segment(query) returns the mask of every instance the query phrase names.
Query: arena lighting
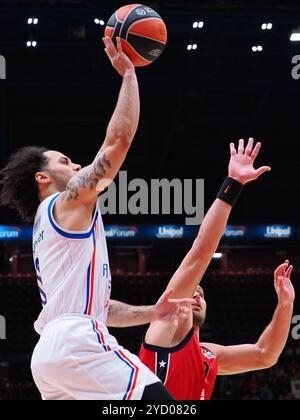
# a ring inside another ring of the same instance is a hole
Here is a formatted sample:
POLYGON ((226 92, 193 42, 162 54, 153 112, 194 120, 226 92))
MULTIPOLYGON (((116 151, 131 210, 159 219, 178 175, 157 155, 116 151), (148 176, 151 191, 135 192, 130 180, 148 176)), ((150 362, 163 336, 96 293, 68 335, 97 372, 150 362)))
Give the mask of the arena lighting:
POLYGON ((104 20, 96 18, 94 20, 95 24, 99 25, 104 26, 105 24, 104 20))
POLYGON ((27 41, 26 44, 27 47, 35 47, 33 48, 37 47, 37 41, 27 41))
POLYGON ((273 28, 273 24, 271 23, 263 23, 261 27, 262 30, 271 30, 273 28))
POLYGON ((298 32, 294 32, 291 34, 290 41, 295 42, 299 42, 300 40, 300 31, 298 32))
POLYGON ((223 255, 222 253, 215 253, 213 257, 215 259, 221 259, 223 255))
POLYGON ((263 51, 263 47, 260 45, 258 46, 253 46, 252 49, 253 52, 262 52, 263 51))
POLYGON ((195 21, 193 24, 193 28, 195 29, 200 28, 200 29, 204 27, 204 22, 202 21, 195 21))
POLYGON ((39 18, 28 18, 27 22, 30 26, 32 24, 37 25, 39 20, 37 19, 39 18))
POLYGON ((199 47, 198 46, 197 44, 190 44, 187 46, 187 50, 190 51, 195 50, 199 47))

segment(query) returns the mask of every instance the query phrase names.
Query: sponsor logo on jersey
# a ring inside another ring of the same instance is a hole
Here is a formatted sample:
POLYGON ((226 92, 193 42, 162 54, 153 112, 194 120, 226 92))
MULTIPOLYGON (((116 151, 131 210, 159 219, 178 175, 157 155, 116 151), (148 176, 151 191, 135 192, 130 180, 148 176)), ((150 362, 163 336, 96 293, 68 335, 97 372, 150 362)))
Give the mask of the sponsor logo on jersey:
POLYGON ((207 359, 210 360, 215 359, 215 356, 211 351, 204 347, 201 347, 203 356, 207 359))
POLYGON ((36 250, 38 245, 43 241, 45 237, 44 236, 44 231, 41 231, 38 235, 36 240, 34 240, 33 245, 33 252, 34 254, 36 250))

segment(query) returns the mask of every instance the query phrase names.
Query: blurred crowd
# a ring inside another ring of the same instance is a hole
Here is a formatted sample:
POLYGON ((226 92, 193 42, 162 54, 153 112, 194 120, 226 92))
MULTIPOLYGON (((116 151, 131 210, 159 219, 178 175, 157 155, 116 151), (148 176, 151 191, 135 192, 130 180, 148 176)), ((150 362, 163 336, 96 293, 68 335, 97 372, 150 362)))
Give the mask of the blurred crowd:
MULTIPOLYGON (((216 400, 300 400, 300 360, 295 358, 282 359, 275 367, 264 371, 256 372, 235 376, 219 377, 213 398, 216 400)), ((41 398, 34 384, 29 372, 27 373, 28 366, 21 366, 18 370, 11 374, 9 369, 6 369, 6 374, 2 374, 0 378, 0 400, 36 400, 41 398), (20 369, 22 373, 22 380, 15 378, 19 377, 20 369)))
POLYGON ((300 360, 295 358, 284 359, 271 369, 235 376, 219 378, 219 382, 215 394, 215 399, 228 400, 300 400, 300 360))

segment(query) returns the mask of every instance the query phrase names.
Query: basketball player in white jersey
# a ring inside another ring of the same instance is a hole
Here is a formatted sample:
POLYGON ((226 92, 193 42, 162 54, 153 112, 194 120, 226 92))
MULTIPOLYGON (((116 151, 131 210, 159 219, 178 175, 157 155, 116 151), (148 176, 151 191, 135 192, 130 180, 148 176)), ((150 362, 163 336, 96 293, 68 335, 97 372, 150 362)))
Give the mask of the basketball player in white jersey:
POLYGON ((114 67, 123 79, 117 105, 107 129, 106 138, 93 163, 84 168, 74 163, 62 153, 34 147, 28 147, 20 150, 10 157, 8 164, 0 173, 1 203, 16 209, 25 221, 34 222, 33 233, 33 254, 43 309, 35 323, 35 329, 41 336, 33 354, 31 366, 33 377, 43 399, 53 400, 66 399, 114 399, 118 400, 143 399, 173 399, 157 377, 134 355, 123 349, 109 333, 105 325, 118 326, 128 326, 148 323, 159 317, 174 318, 176 323, 178 313, 184 316, 185 304, 191 303, 191 299, 170 300, 171 293, 167 293, 154 307, 136 308, 113 301, 109 313, 111 278, 105 235, 98 203, 98 195, 115 177, 124 161, 137 129, 140 111, 139 90, 134 66, 122 51, 119 38, 116 49, 110 38, 104 38, 105 51, 114 67))

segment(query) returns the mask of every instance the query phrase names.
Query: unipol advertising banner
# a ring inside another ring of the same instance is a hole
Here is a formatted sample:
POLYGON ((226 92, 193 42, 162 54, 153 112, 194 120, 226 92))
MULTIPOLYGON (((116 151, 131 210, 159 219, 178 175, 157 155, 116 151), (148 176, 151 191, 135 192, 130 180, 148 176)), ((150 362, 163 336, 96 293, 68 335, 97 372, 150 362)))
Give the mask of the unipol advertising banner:
MULTIPOLYGON (((127 226, 112 225, 105 226, 106 240, 131 241, 188 240, 195 238, 198 232, 199 228, 194 226, 178 225, 153 225, 127 226)), ((289 240, 300 239, 300 227, 293 225, 228 225, 221 241, 226 242, 254 241, 289 240)), ((0 241, 31 241, 32 237, 32 227, 23 225, 17 226, 10 226, 0 225, 0 241)))

